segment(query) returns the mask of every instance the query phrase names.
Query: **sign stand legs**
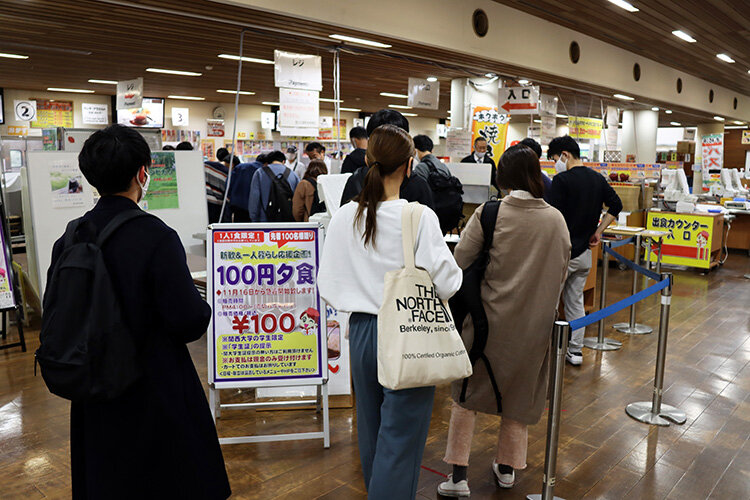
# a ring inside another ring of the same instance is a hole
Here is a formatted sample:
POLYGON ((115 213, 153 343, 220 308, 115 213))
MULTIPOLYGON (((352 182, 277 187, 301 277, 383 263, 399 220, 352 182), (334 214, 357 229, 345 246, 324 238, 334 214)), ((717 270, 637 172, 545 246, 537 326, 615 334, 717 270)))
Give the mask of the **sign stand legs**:
MULTIPOLYGON (((616 340, 604 337, 604 325, 605 317, 598 322, 598 337, 587 337, 583 339, 583 346, 591 349, 608 351, 621 349, 622 343, 616 340)), ((602 253, 602 270, 600 300, 600 310, 606 308, 606 293, 609 258, 609 254, 604 250, 602 253)), ((605 240, 602 244, 607 247, 611 246, 611 242, 605 240)))
POLYGON ((686 414, 682 410, 662 403, 662 393, 663 389, 669 316, 671 300, 672 278, 672 273, 663 273, 661 278, 670 280, 670 285, 662 290, 661 297, 660 326, 659 324, 657 357, 656 361, 653 397, 651 402, 638 402, 627 405, 625 410, 628 415, 641 422, 661 426, 669 426, 671 421, 678 424, 683 424, 686 420, 686 414))
MULTIPOLYGON (((636 313, 637 303, 633 303, 630 308, 630 318, 629 323, 617 323, 612 327, 622 333, 637 335, 649 334, 653 332, 653 327, 636 323, 636 313)), ((639 266, 640 263, 641 241, 641 236, 637 234, 634 246, 634 263, 639 266)), ((638 290, 638 281, 639 275, 638 271, 634 269, 633 271, 632 290, 631 295, 635 295, 638 290)))

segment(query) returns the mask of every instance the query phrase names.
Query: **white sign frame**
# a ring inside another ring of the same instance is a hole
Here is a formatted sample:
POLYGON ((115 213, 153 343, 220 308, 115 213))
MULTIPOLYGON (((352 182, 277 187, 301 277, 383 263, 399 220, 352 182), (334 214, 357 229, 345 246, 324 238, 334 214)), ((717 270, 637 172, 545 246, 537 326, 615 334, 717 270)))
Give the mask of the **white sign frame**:
POLYGON ((116 104, 116 110, 124 109, 142 108, 143 92, 143 78, 140 77, 135 79, 122 81, 118 81, 117 85, 116 104))
POLYGON ((14 114, 17 121, 22 122, 31 122, 36 120, 37 114, 37 104, 35 100, 14 100, 14 114), (24 114, 30 112, 33 111, 32 115, 24 114))
POLYGON ((82 108, 82 121, 84 125, 109 125, 109 104, 93 103, 84 103, 81 104, 82 108))
POLYGON ((321 56, 314 55, 293 53, 279 50, 274 50, 274 68, 275 86, 281 88, 316 91, 322 91, 322 67, 321 56))
POLYGON ((174 107, 171 109, 172 123, 173 126, 189 126, 189 108, 174 107))
POLYGON ((320 120, 319 97, 319 91, 303 90, 284 88, 279 88, 279 101, 280 105, 279 114, 279 128, 282 136, 305 136, 318 137, 320 120))
POLYGON ((439 104, 440 82, 430 82, 425 79, 409 77, 408 82, 408 106, 415 108, 438 110, 439 104))
POLYGON ((515 115, 522 115, 537 114, 539 110, 540 90, 540 86, 523 86, 519 87, 500 87, 498 91, 498 111, 503 108, 508 114, 515 115))

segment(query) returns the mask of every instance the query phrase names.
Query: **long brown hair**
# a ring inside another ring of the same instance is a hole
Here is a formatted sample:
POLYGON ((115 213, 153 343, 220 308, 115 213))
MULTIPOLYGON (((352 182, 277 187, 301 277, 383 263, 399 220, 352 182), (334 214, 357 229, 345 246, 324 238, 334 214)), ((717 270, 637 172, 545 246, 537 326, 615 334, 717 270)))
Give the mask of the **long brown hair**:
POLYGON ((324 160, 311 160, 303 176, 304 180, 308 178, 316 179, 320 175, 324 175, 328 174, 326 165, 324 160))
POLYGON ((374 244, 377 226, 376 215, 377 204, 383 200, 385 193, 383 180, 408 162, 414 154, 414 147, 412 139, 407 132, 394 125, 387 124, 378 127, 370 136, 366 153, 366 159, 369 169, 365 179, 363 188, 359 195, 354 199, 358 204, 355 219, 355 226, 360 225, 364 214, 365 216, 365 228, 363 237, 365 245, 374 244))
POLYGON ((540 165, 538 157, 534 151, 526 145, 518 144, 507 149, 503 154, 497 164, 497 182, 500 187, 505 189, 512 190, 518 189, 527 191, 537 198, 542 198, 544 194, 544 187, 540 165))

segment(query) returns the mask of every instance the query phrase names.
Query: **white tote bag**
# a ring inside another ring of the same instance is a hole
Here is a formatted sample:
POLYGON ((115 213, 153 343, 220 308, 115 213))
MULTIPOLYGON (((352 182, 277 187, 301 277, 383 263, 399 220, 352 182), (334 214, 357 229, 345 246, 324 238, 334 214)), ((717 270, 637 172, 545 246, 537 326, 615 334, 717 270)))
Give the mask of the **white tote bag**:
POLYGON ((414 254, 416 234, 424 207, 416 203, 410 203, 402 209, 402 234, 405 268, 386 273, 385 278, 383 303, 378 314, 378 380, 384 387, 396 390, 437 385, 468 377, 472 374, 472 367, 465 346, 456 329, 447 301, 440 300, 429 273, 425 270, 416 268, 414 254))

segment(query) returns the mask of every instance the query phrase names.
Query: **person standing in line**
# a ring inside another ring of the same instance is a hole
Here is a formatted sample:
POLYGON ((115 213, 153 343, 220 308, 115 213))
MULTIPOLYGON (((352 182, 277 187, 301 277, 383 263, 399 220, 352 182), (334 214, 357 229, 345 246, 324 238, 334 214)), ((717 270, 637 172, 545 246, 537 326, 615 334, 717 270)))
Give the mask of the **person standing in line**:
MULTIPOLYGON (((383 125, 371 132, 366 157, 369 168, 362 191, 353 202, 346 204, 335 213, 328 228, 318 279, 320 294, 330 305, 340 311, 350 312, 350 346, 357 413, 357 431, 362 469, 369 500, 411 499, 415 497, 421 461, 430 421, 435 390, 434 386, 390 391, 379 384, 377 372, 377 315, 383 300, 385 273, 404 267, 402 240, 402 211, 407 201, 399 198, 401 185, 410 174, 414 152, 412 140, 408 133, 394 125, 383 125)), ((440 298, 449 299, 460 287, 463 276, 444 241, 437 216, 431 209, 425 208, 418 227, 415 250, 415 265, 428 271, 440 298)))
POLYGON ((176 145, 175 150, 182 151, 191 151, 194 149, 192 144, 191 143, 186 141, 181 142, 176 145))
POLYGON ((307 167, 299 158, 297 147, 293 145, 289 145, 286 150, 286 161, 285 163, 286 167, 293 171, 300 179, 304 176, 307 167))
MULTIPOLYGON (((270 194, 272 187, 272 180, 263 167, 261 167, 254 174, 251 183, 250 195, 248 203, 248 210, 250 218, 253 222, 267 222, 266 208, 268 204, 270 194)), ((286 157, 281 151, 274 151, 265 155, 266 166, 274 176, 282 175, 286 175, 286 180, 293 193, 299 182, 297 175, 285 166, 286 157)), ((291 207, 289 209, 291 213, 291 207)))
MULTIPOLYGON (((481 295, 488 322, 486 346, 483 352, 489 362, 491 370, 479 359, 474 365, 474 372, 465 387, 462 379, 452 384, 453 400, 445 461, 453 466, 453 474, 437 488, 441 496, 468 497, 470 493, 467 477, 472 438, 477 412, 502 416, 495 459, 491 465, 497 484, 500 488, 511 488, 515 480, 515 469, 525 469, 528 443, 528 426, 538 422, 544 410, 547 393, 551 336, 562 286, 565 280, 571 245, 564 217, 542 199, 543 187, 538 158, 532 149, 521 144, 507 149, 498 162, 498 184, 511 193, 502 200, 495 223, 489 262, 482 282, 481 295)), ((472 265, 483 249, 484 237, 481 219, 484 204, 471 217, 454 252, 458 265, 465 269, 472 265)), ((462 336, 476 343, 478 336, 470 317, 464 322, 462 336)))
MULTIPOLYGON (((226 499, 231 493, 217 434, 206 397, 186 344, 201 339, 210 321, 211 309, 195 289, 186 261, 186 254, 178 234, 157 217, 139 217, 125 223, 106 240, 101 249, 104 261, 121 308, 123 320, 137 347, 141 376, 119 396, 106 401, 90 400, 73 401, 71 405, 71 447, 72 499, 128 499, 173 498, 203 500, 226 499)), ((138 203, 147 193, 151 158, 149 146, 137 131, 120 125, 112 125, 91 135, 84 144, 79 156, 79 166, 84 176, 102 195, 96 206, 84 215, 76 237, 96 241, 96 237, 113 218, 128 211, 140 211, 138 203)), ((54 279, 52 272, 65 249, 64 237, 54 244, 48 282, 54 279)))
MULTIPOLYGON (((326 148, 319 142, 314 141, 308 144, 305 149, 305 153, 308 157, 310 161, 317 159, 324 161, 326 165, 326 168, 330 171, 331 166, 330 159, 326 155, 326 148)), ((300 175, 298 172, 298 177, 304 176, 304 171, 302 171, 300 175)))
POLYGON ((432 139, 426 135, 418 135, 413 138, 416 152, 419 162, 414 169, 414 174, 419 176, 426 181, 429 181, 430 166, 433 166, 439 172, 447 177, 453 176, 445 164, 432 154, 434 145, 432 139))
POLYGON ((260 154, 255 161, 247 163, 241 163, 233 168, 229 189, 229 199, 232 215, 232 222, 239 223, 243 223, 252 222, 248 210, 249 201, 252 179, 256 171, 264 166, 265 154, 260 154))
POLYGON ((368 141, 368 136, 367 131, 364 127, 358 126, 352 128, 349 133, 350 140, 355 149, 347 155, 342 164, 341 171, 342 174, 353 173, 358 169, 366 166, 365 158, 368 141))
POLYGON ((313 160, 309 164, 304 177, 297 186, 294 193, 293 204, 293 211, 294 217, 297 222, 308 222, 310 216, 318 212, 314 210, 321 208, 314 206, 316 199, 319 203, 317 180, 318 176, 327 174, 327 170, 325 164, 322 160, 313 160))
MULTIPOLYGON (((539 159, 541 159, 542 153, 542 147, 537 141, 532 138, 526 138, 519 142, 528 147, 534 151, 539 159)), ((547 194, 551 186, 552 181, 548 174, 543 170, 541 170, 541 165, 540 168, 542 175, 542 179, 544 186, 544 200, 549 203, 549 200, 547 198, 547 194)))
MULTIPOLYGON (((221 148, 216 152, 218 161, 208 161, 204 162, 205 175, 206 193, 208 212, 208 224, 218 223, 220 217, 222 204, 225 196, 227 179, 229 170, 228 163, 223 162, 229 155, 227 148, 221 148)), ((227 210, 225 214, 224 222, 229 222, 227 210)))
POLYGON ((499 192, 500 190, 496 182, 496 166, 494 161, 488 154, 488 149, 489 149, 487 140, 483 137, 477 137, 474 141, 474 145, 472 153, 461 160, 461 163, 482 163, 491 165, 491 173, 490 184, 496 188, 499 192))
MULTIPOLYGON (((563 301, 566 320, 570 322, 585 316, 583 289, 592 264, 592 253, 590 249, 599 245, 604 231, 618 216, 622 209, 622 203, 618 195, 602 175, 590 168, 584 166, 580 158, 580 147, 570 135, 552 139, 547 153, 548 158, 555 161, 556 174, 553 179, 548 194, 549 203, 560 211, 564 217, 569 231, 572 247, 567 279, 563 291, 563 301), (608 207, 607 213, 601 217, 603 205, 608 207)), ((585 329, 581 328, 572 332, 566 359, 571 365, 578 366, 582 364, 582 348, 585 329)))

